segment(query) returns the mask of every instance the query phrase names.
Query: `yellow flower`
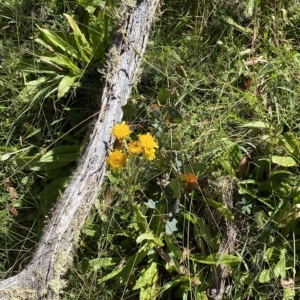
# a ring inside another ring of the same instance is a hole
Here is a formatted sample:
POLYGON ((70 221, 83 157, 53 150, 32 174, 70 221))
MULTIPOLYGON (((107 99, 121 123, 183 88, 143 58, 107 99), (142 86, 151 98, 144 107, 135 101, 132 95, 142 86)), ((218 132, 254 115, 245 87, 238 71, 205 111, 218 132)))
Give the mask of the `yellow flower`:
POLYGON ((117 170, 122 168, 125 166, 127 157, 126 156, 125 154, 120 151, 112 151, 109 155, 106 161, 110 168, 117 170))
POLYGON ((116 124, 112 130, 112 135, 116 137, 116 138, 120 140, 123 139, 127 138, 130 134, 131 131, 130 130, 129 126, 125 124, 124 120, 121 124, 116 124))
POLYGON ((144 148, 143 153, 143 157, 150 161, 154 159, 155 159, 156 155, 155 157, 155 149, 153 148, 150 149, 144 148))
POLYGON ((151 133, 146 133, 148 134, 140 135, 139 136, 139 141, 142 148, 149 149, 158 148, 158 145, 150 134, 151 133))
POLYGON ((128 150, 131 155, 137 155, 141 153, 142 152, 142 148, 139 142, 138 141, 134 141, 128 144, 128 150))

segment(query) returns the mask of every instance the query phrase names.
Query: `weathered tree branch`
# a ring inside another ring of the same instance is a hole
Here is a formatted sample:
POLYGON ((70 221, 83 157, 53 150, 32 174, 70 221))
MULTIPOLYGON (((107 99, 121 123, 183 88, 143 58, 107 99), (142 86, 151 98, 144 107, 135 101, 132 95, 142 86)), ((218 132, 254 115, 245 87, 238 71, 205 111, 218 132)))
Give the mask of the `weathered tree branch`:
POLYGON ((103 92, 101 110, 93 131, 91 135, 89 144, 80 162, 78 167, 62 197, 58 202, 54 211, 52 219, 46 227, 40 242, 30 264, 20 273, 1 282, 0 287, 0 299, 58 299, 61 292, 66 283, 61 278, 72 262, 72 251, 78 242, 80 231, 96 198, 105 174, 106 166, 105 160, 107 155, 107 151, 114 141, 111 132, 113 125, 122 119, 122 113, 121 106, 125 105, 128 98, 147 43, 150 26, 159 0, 137 0, 133 6, 130 0, 123 8, 124 20, 116 35, 115 40, 110 51, 110 58, 105 88, 103 92))

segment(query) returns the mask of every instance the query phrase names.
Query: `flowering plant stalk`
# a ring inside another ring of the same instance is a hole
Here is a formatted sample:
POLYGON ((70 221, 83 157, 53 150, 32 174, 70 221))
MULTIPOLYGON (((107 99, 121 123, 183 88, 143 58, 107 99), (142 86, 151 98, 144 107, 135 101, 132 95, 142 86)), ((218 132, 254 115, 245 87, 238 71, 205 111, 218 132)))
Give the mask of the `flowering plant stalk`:
POLYGON ((155 159, 158 146, 158 144, 150 133, 142 134, 138 134, 138 140, 132 140, 130 137, 131 131, 129 126, 124 122, 116 125, 112 130, 112 134, 116 139, 118 146, 118 150, 115 149, 110 152, 106 161, 110 169, 116 172, 123 170, 127 173, 126 182, 126 186, 128 193, 128 200, 133 208, 140 231, 144 233, 149 231, 149 226, 146 218, 141 211, 138 204, 134 201, 136 191, 140 188, 138 184, 139 176, 144 169, 143 164, 144 166, 145 161, 151 161, 155 159))

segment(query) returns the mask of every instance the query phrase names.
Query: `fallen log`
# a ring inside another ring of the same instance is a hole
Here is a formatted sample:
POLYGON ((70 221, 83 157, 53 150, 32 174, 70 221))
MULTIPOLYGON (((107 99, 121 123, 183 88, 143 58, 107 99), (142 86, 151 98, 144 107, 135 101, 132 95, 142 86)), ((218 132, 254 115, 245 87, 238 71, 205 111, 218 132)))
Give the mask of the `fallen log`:
POLYGON ((110 50, 105 86, 102 97, 101 109, 90 138, 90 141, 76 171, 62 197, 57 203, 50 221, 46 227, 31 261, 27 267, 17 275, 4 280, 0 284, 0 299, 58 299, 67 283, 62 278, 72 263, 73 251, 78 243, 80 232, 100 189, 106 170, 106 165, 105 161, 108 150, 115 140, 111 135, 111 131, 115 123, 121 122, 122 116, 121 107, 126 104, 128 98, 148 40, 149 31, 159 0, 140 0, 134 1, 128 0, 121 9, 123 22, 121 22, 110 50))

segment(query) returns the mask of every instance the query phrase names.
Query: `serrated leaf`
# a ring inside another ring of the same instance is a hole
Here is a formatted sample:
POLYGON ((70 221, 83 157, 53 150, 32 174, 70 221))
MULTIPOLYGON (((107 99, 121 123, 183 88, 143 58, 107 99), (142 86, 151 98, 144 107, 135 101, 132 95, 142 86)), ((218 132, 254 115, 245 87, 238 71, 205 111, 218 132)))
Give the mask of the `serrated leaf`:
POLYGON ((272 162, 278 165, 286 167, 290 167, 297 166, 297 162, 291 157, 289 156, 272 156, 271 158, 272 162))

